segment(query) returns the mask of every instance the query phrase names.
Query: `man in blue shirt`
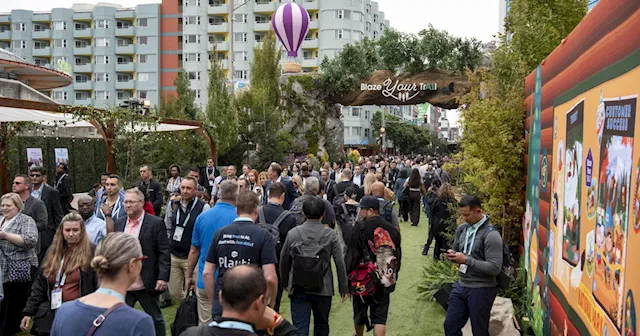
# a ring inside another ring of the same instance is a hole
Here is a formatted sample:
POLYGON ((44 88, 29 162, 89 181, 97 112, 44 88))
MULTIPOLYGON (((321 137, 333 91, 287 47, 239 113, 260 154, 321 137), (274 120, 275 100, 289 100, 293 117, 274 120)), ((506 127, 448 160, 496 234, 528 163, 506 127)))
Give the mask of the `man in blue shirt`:
POLYGON ((236 198, 238 194, 238 186, 236 181, 232 180, 227 180, 220 184, 220 199, 213 208, 200 214, 196 220, 192 235, 190 251, 188 257, 186 277, 186 283, 188 287, 197 287, 196 292, 198 303, 198 308, 199 324, 206 324, 210 323, 212 319, 211 308, 212 299, 208 298, 206 293, 202 276, 205 265, 205 260, 215 232, 221 228, 231 223, 238 217, 236 211, 236 198), (197 285, 193 278, 196 262, 198 266, 197 279, 197 285))
POLYGON ((238 217, 233 223, 220 229, 215 233, 208 251, 202 278, 203 278, 207 295, 213 302, 212 316, 215 318, 222 315, 222 310, 218 295, 226 271, 238 265, 248 264, 258 266, 263 270, 268 285, 267 296, 267 303, 270 307, 274 307, 277 291, 277 277, 275 265, 277 262, 275 240, 268 232, 255 224, 259 215, 258 209, 259 201, 257 194, 252 192, 240 192, 236 204, 238 217), (214 282, 214 274, 219 271, 218 277, 214 282))

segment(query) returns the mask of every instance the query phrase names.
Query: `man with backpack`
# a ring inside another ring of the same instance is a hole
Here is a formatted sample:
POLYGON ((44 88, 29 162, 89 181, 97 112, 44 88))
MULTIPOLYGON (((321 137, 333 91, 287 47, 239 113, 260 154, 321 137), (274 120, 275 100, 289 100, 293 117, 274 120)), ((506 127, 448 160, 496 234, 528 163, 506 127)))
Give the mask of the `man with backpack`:
POLYGON ((320 183, 317 177, 310 176, 306 178, 305 185, 305 194, 295 199, 291 205, 290 209, 291 215, 295 218, 297 225, 301 225, 306 219, 303 212, 303 205, 305 201, 311 198, 320 198, 325 204, 326 213, 323 215, 322 223, 333 227, 336 215, 333 207, 331 203, 319 196, 320 192, 320 183))
MULTIPOLYGON (((314 336, 329 336, 329 315, 334 292, 333 277, 330 260, 333 257, 337 273, 339 291, 343 302, 348 298, 347 276, 344 263, 343 254, 335 231, 323 225, 321 221, 325 213, 326 207, 322 198, 312 197, 305 200, 303 204, 303 211, 307 220, 301 225, 291 230, 288 234, 280 256, 280 271, 283 278, 283 284, 289 294, 291 305, 291 314, 294 325, 298 330, 300 336, 308 336, 311 313, 312 311, 314 318, 314 336)), ((308 179, 317 179, 313 176, 308 179)))
MULTIPOLYGON (((296 221, 294 217, 290 215, 290 212, 283 209, 282 205, 285 199, 286 187, 280 182, 271 184, 268 202, 267 204, 259 208, 259 226, 271 225, 274 228, 268 231, 273 232, 277 232, 276 243, 276 256, 279 257, 282 249, 282 245, 286 239, 288 233, 292 228, 296 227, 296 221)), ((283 291, 282 281, 282 277, 279 271, 278 263, 276 265, 276 270, 278 277, 278 290, 274 309, 279 312, 280 303, 283 291)))
POLYGON ((390 293, 394 292, 402 257, 400 232, 380 216, 379 211, 380 203, 377 196, 364 196, 360 202, 360 217, 362 221, 358 222, 348 246, 346 265, 349 276, 349 289, 353 299, 354 323, 356 335, 362 336, 366 325, 368 330, 374 329, 374 336, 384 336, 386 332, 386 324, 390 301, 390 293))
POLYGON ((444 323, 445 335, 450 336, 462 336, 461 331, 470 317, 473 336, 488 336, 491 310, 496 296, 498 283, 495 278, 502 272, 504 255, 503 242, 499 232, 494 229, 487 215, 482 214, 481 202, 476 196, 466 195, 459 201, 459 212, 466 222, 457 228, 455 240, 452 247, 445 255, 447 259, 459 265, 459 279, 455 284, 450 295, 446 318, 444 323))
POLYGON ((385 199, 385 193, 390 192, 390 190, 386 188, 382 182, 375 182, 371 188, 373 195, 377 197, 380 203, 379 212, 380 216, 395 227, 398 230, 400 230, 398 212, 394 201, 389 201, 385 199))

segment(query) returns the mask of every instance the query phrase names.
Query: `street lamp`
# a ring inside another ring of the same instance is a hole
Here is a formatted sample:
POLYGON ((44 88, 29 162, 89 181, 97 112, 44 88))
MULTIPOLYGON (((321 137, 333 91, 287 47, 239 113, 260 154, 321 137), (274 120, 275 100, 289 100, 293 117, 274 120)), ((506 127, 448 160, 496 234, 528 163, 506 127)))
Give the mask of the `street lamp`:
POLYGON ((235 93, 234 72, 234 32, 233 28, 235 19, 234 18, 234 14, 235 10, 236 10, 250 2, 250 0, 246 0, 241 4, 236 7, 231 6, 229 7, 230 11, 229 13, 230 21, 229 29, 230 37, 230 57, 229 74, 231 85, 231 93, 233 94, 235 93))

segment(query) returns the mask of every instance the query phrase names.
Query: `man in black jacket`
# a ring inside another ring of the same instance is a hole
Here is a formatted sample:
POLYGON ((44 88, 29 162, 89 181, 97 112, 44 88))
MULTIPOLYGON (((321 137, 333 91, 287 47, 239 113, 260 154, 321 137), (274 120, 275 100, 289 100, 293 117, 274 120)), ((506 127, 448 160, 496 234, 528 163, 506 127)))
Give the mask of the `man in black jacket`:
POLYGON ((142 253, 147 258, 144 262, 139 279, 129 288, 126 298, 126 303, 132 307, 139 301, 142 307, 153 319, 157 336, 166 336, 165 322, 159 304, 158 295, 167 289, 170 271, 170 247, 164 222, 161 218, 145 213, 143 208, 144 202, 144 196, 138 188, 126 190, 124 201, 125 210, 128 216, 119 218, 115 224, 115 231, 128 233, 138 238, 142 248, 142 253))
POLYGON ((163 203, 163 189, 157 181, 152 179, 151 167, 144 165, 139 168, 140 177, 140 181, 136 182, 135 186, 145 186, 147 191, 146 192, 149 200, 152 204, 156 216, 160 216, 161 211, 163 203))
MULTIPOLYGON (((291 182, 291 180, 287 178, 281 177, 282 171, 282 167, 277 163, 272 163, 269 168, 268 171, 269 180, 267 180, 264 187, 267 195, 269 195, 269 188, 272 183, 279 182, 285 185, 286 190, 285 195, 285 200, 283 204, 283 208, 289 211, 292 201, 299 196, 300 196, 291 182)), ((264 204, 268 203, 267 202, 267 197, 264 197, 264 204)))
POLYGON ((327 200, 333 204, 335 197, 344 193, 349 186, 355 186, 358 190, 358 195, 357 200, 361 199, 364 192, 362 188, 358 187, 352 180, 353 179, 352 172, 350 169, 347 168, 343 170, 341 178, 341 182, 339 182, 333 187, 327 189, 327 200))
POLYGON ((40 166, 33 166, 30 171, 30 176, 32 183, 31 196, 41 200, 45 203, 47 209, 48 221, 46 229, 39 232, 39 243, 40 249, 38 253, 38 259, 40 263, 43 259, 47 250, 51 246, 55 232, 63 216, 63 211, 60 200, 60 196, 58 190, 45 184, 44 179, 46 175, 46 170, 40 166))
POLYGON ((220 174, 216 168, 214 164, 214 160, 210 157, 207 161, 207 166, 201 170, 200 176, 199 185, 203 186, 207 190, 210 195, 213 189, 215 178, 219 176, 220 174))
POLYGON ((71 203, 73 199, 73 193, 71 185, 71 181, 68 172, 68 165, 61 163, 56 167, 56 176, 55 187, 58 191, 60 195, 60 199, 62 208, 65 215, 69 213, 72 209, 71 207, 71 203))
POLYGON ((289 322, 266 305, 267 289, 267 282, 262 271, 253 265, 239 265, 227 271, 221 285, 220 299, 223 309, 222 316, 216 319, 212 324, 189 328, 180 336, 200 336, 204 335, 217 336, 244 336, 257 335, 255 330, 272 330, 272 336, 298 336, 298 332, 289 322))

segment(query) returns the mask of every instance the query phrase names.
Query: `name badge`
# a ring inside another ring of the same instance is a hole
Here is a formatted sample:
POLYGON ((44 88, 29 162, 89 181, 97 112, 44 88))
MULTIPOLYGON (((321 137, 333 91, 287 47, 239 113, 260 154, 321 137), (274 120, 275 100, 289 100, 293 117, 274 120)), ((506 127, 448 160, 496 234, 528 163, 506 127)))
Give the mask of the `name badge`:
POLYGON ((184 232, 184 228, 180 226, 176 226, 176 228, 173 236, 173 240, 179 242, 182 240, 183 232, 184 232))
POLYGON ((57 289, 52 290, 51 295, 51 310, 55 310, 61 307, 62 303, 62 289, 59 288, 57 289))
POLYGON ((465 274, 466 274, 467 270, 467 265, 465 264, 461 264, 459 267, 459 272, 465 274))
POLYGON ((323 194, 323 199, 326 200, 327 200, 327 194, 323 194))
POLYGON ((209 185, 212 186, 214 185, 214 181, 213 180, 209 180, 209 185))

